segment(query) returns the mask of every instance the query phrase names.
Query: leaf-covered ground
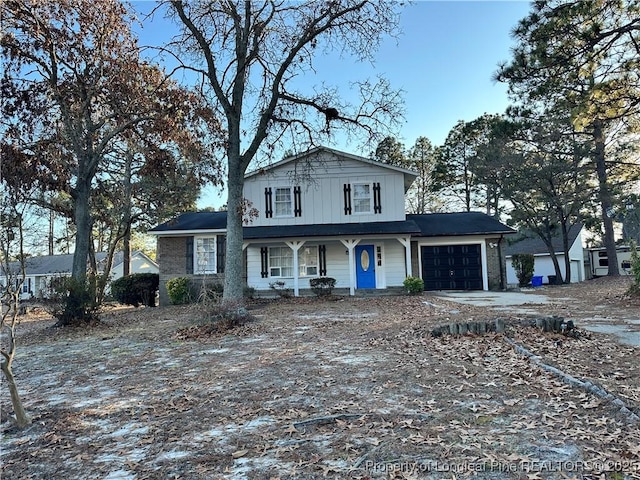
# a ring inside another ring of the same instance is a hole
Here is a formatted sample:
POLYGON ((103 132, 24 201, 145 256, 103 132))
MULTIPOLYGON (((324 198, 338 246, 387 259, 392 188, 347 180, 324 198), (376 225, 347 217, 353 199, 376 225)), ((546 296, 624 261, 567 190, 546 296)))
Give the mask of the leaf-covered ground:
MULTIPOLYGON (((86 330, 52 331, 47 317, 23 323, 20 348, 14 368, 25 404, 35 422, 23 432, 13 429, 8 419, 11 411, 6 384, 2 383, 2 479, 224 479, 405 478, 554 479, 558 478, 615 479, 640 478, 640 425, 618 407, 584 390, 569 385, 515 351, 502 335, 431 337, 431 329, 441 324, 507 318, 506 336, 539 357, 542 362, 576 378, 592 382, 621 400, 631 413, 640 416, 640 348, 622 345, 613 336, 584 332, 574 339, 529 328, 526 317, 455 304, 427 293, 421 296, 257 301, 250 308, 258 320, 225 334, 197 335, 197 313, 186 307, 114 311, 104 316, 104 324, 86 330)), ((542 292, 559 299, 544 307, 550 313, 563 313, 580 327, 580 314, 592 319, 594 308, 629 318, 640 316, 640 303, 624 297, 625 282, 602 280, 566 287, 549 288, 542 292)))

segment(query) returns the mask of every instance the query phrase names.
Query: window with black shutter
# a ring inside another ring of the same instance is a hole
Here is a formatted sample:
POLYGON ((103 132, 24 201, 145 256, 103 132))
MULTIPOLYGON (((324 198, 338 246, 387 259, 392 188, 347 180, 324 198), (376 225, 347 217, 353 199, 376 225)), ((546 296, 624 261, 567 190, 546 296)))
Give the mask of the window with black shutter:
POLYGON ((216 241, 216 257, 217 273, 223 273, 225 268, 226 254, 226 235, 218 235, 216 241))
POLYGON ((301 188, 300 186, 296 186, 293 190, 294 194, 294 216, 299 217, 302 215, 301 204, 301 188))
POLYGON ((270 187, 266 187, 265 190, 265 214, 266 218, 272 218, 273 214, 272 192, 272 190, 270 187))
POLYGON ((345 215, 351 215, 352 211, 351 204, 351 185, 349 184, 344 184, 343 186, 344 204, 344 211, 345 215))
POLYGON ((186 238, 186 274, 194 274, 194 238, 195 237, 191 236, 186 238))
POLYGON ((268 248, 266 247, 262 247, 261 250, 261 277, 266 279, 269 275, 268 274, 268 248))
POLYGON ((327 274, 326 257, 326 245, 319 245, 318 247, 319 261, 318 260, 319 266, 319 276, 326 276, 327 274))
POLYGON ((382 213, 381 212, 381 186, 379 182, 373 184, 374 209, 374 214, 382 213))

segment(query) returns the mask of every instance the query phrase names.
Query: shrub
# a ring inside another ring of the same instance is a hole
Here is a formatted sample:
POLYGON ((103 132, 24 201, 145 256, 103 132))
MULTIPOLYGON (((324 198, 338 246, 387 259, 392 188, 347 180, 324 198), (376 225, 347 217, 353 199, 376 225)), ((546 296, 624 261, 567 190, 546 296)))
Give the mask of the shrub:
POLYGON ((175 305, 181 305, 191 303, 192 299, 191 293, 190 282, 189 278, 185 277, 177 277, 167 281, 166 284, 167 292, 171 303, 175 305))
POLYGON ((514 254, 512 257, 512 265, 519 281, 519 286, 522 287, 528 286, 533 277, 535 259, 533 254, 514 254))
POLYGON ((336 279, 331 277, 319 277, 317 278, 313 278, 309 280, 310 286, 312 290, 318 297, 331 295, 333 289, 336 283, 336 279))
POLYGON ((424 291, 424 280, 418 277, 414 277, 410 276, 405 279, 403 283, 406 291, 410 294, 418 294, 424 291))
POLYGON ((286 282, 279 280, 281 281, 275 281, 270 283, 269 286, 273 291, 275 291, 278 296, 282 298, 288 298, 292 296, 292 290, 286 287, 286 282))
POLYGON ((243 288, 243 296, 246 298, 252 299, 254 298, 256 293, 256 289, 254 287, 247 285, 246 284, 243 288))
POLYGON ((126 276, 120 278, 111 283, 111 294, 115 300, 122 304, 138 307, 140 305, 155 306, 155 298, 159 285, 159 275, 152 273, 140 273, 126 276))
POLYGON ((51 281, 50 288, 50 294, 46 302, 48 309, 53 317, 57 319, 57 326, 64 326, 79 323, 86 323, 97 319, 100 306, 96 300, 95 289, 95 281, 89 278, 83 283, 72 277, 57 277, 51 281))

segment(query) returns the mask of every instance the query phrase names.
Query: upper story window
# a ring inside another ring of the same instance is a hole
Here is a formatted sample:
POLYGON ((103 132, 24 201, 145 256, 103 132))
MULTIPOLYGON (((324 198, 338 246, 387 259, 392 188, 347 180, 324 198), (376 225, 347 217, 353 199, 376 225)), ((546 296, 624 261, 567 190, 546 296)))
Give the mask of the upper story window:
POLYGON ((278 187, 274 188, 270 187, 265 187, 265 208, 264 210, 266 218, 279 217, 300 217, 302 214, 301 187, 297 186, 293 187, 278 187))
POLYGON ((275 217, 289 217, 293 215, 292 195, 292 191, 291 187, 279 187, 275 189, 275 217))
POLYGON ((372 200, 372 196, 371 185, 367 183, 368 184, 353 184, 353 203, 354 213, 371 213, 372 200))
POLYGON ((344 211, 345 215, 358 214, 364 214, 371 213, 378 214, 382 212, 381 199, 381 185, 378 181, 374 183, 356 183, 343 185, 344 203, 344 211))

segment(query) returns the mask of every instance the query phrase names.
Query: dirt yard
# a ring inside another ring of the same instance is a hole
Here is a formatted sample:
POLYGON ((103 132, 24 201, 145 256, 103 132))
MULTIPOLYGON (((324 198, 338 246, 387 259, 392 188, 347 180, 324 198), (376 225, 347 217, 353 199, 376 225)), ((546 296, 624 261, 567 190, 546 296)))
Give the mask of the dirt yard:
POLYGON ((2 406, 2 479, 345 479, 427 478, 432 479, 640 479, 640 348, 617 343, 615 337, 581 330, 580 317, 593 314, 640 316, 640 302, 624 297, 628 279, 603 279, 572 286, 546 287, 542 293, 554 298, 547 311, 576 321, 577 337, 541 332, 530 326, 530 318, 478 307, 462 306, 429 294, 419 296, 255 301, 250 308, 257 321, 226 333, 186 339, 200 321, 191 307, 116 309, 103 316, 103 324, 82 330, 51 330, 52 319, 31 315, 21 326, 20 346, 14 369, 25 404, 34 421, 30 427, 19 432, 10 425, 11 407, 4 378, 0 395, 2 406), (492 321, 498 316, 506 320, 506 334, 432 337, 434 327, 454 322, 492 321), (594 385, 610 395, 605 398, 562 380, 561 376, 594 385), (538 356, 534 359, 522 355, 510 341, 538 356))

